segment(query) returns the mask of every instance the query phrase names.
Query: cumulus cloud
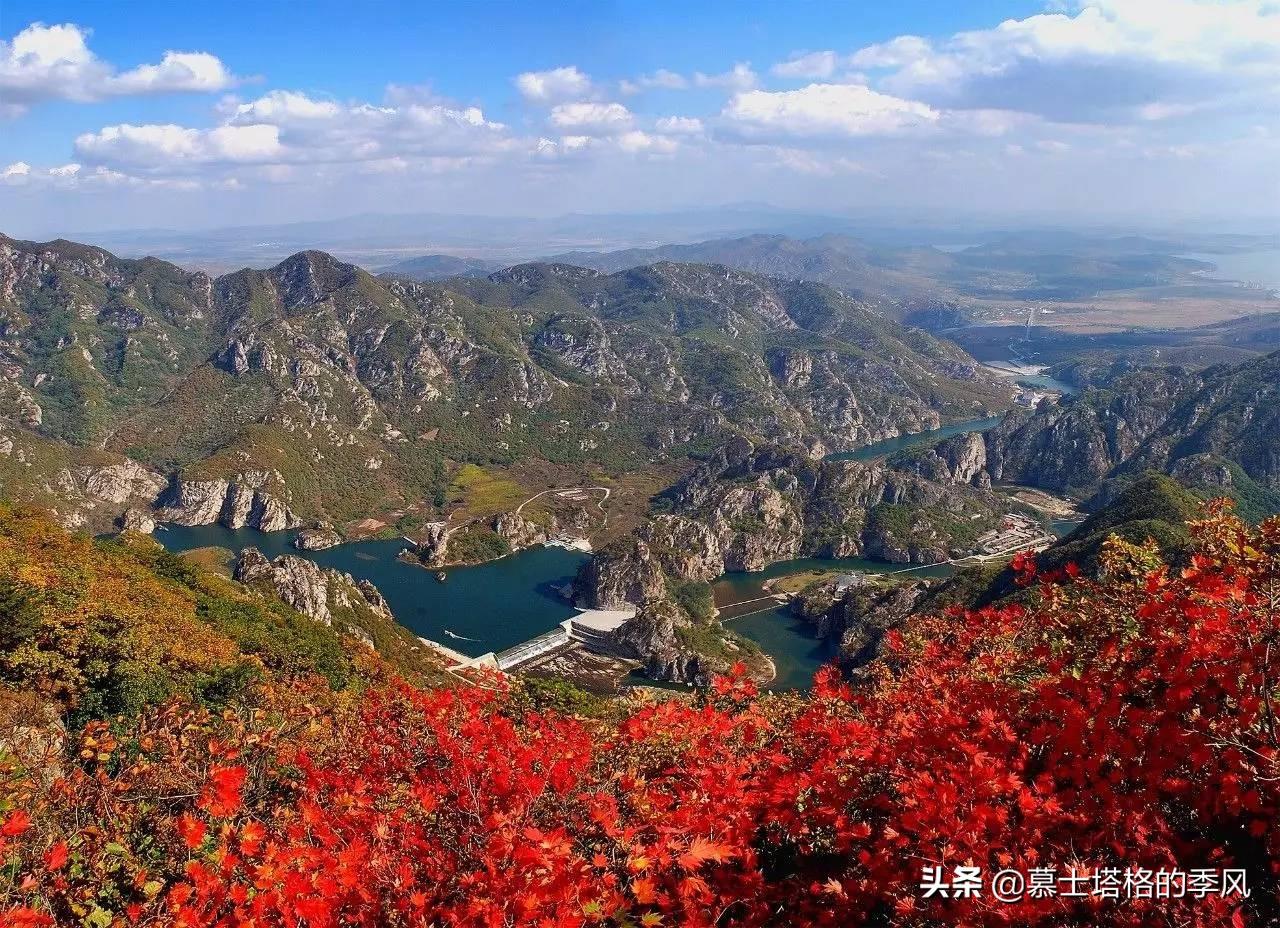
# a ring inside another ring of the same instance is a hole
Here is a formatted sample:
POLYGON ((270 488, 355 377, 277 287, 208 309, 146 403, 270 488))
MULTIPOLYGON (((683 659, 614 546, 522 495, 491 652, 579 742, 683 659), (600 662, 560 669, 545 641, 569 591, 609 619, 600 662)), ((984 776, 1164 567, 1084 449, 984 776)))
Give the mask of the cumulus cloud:
POLYGON ((74 24, 48 25, 34 22, 7 41, 0 40, 0 96, 9 115, 20 113, 34 103, 56 99, 87 102, 118 96, 187 92, 217 92, 231 86, 237 81, 218 57, 205 52, 166 51, 159 64, 146 64, 121 72, 95 55, 87 45, 88 31, 74 24))
POLYGON ((559 160, 611 153, 663 156, 675 153, 680 147, 676 139, 632 129, 612 135, 602 136, 580 135, 565 135, 556 139, 540 138, 535 147, 535 155, 544 160, 559 160))
POLYGON ((589 77, 575 66, 567 66, 548 70, 525 72, 518 75, 514 81, 516 88, 525 99, 531 102, 542 104, 581 99, 590 95, 592 91, 592 83, 589 77))
POLYGON ((719 88, 734 91, 743 91, 756 87, 759 79, 748 63, 737 63, 729 70, 720 74, 706 74, 702 72, 696 72, 693 79, 693 84, 698 87, 707 88, 719 88))
POLYGON ((900 135, 936 126, 941 118, 940 112, 925 104, 880 93, 862 85, 814 83, 798 90, 777 92, 756 90, 738 94, 731 99, 721 114, 725 126, 735 133, 750 138, 827 138, 900 135))
POLYGON ((1210 104, 1235 107, 1280 106, 1280 7, 1268 0, 1088 0, 1071 12, 1055 12, 1008 20, 992 28, 960 32, 939 43, 909 35, 858 50, 849 58, 853 66, 885 70, 877 85, 890 92, 943 106, 1018 110, 1064 121, 1116 123, 1167 118, 1194 113, 1210 104))
POLYGON ((678 73, 664 69, 660 69, 652 73, 629 80, 625 79, 619 82, 620 91, 625 94, 633 94, 652 89, 679 90, 687 88, 690 83, 688 79, 678 73))
POLYGON ((462 158, 492 154, 511 144, 504 125, 487 120, 480 108, 411 103, 401 106, 380 106, 364 103, 340 103, 287 91, 273 91, 249 102, 228 101, 222 106, 223 124, 205 130, 174 125, 114 125, 77 137, 74 151, 81 160, 118 170, 149 173, 182 172, 203 165, 284 165, 310 163, 395 164, 395 159, 462 158))
POLYGON ((96 163, 134 168, 179 168, 184 165, 218 163, 261 163, 280 160, 285 156, 278 127, 272 125, 222 126, 207 130, 187 128, 172 124, 156 125, 121 124, 106 127, 97 132, 83 134, 75 140, 75 150, 80 157, 96 163))
POLYGON ((550 123, 561 130, 578 130, 583 134, 607 134, 616 132, 629 126, 632 122, 632 115, 626 107, 616 102, 606 103, 579 102, 556 105, 552 110, 549 117, 550 123))
POLYGON ((0 175, 6 179, 25 177, 31 173, 30 165, 25 162, 20 161, 8 164, 0 175))

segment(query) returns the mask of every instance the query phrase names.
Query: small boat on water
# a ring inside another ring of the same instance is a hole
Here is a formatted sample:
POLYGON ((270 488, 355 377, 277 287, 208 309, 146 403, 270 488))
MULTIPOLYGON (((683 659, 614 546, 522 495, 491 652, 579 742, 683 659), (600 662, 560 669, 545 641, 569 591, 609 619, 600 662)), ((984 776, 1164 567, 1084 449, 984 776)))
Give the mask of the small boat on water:
POLYGON ((442 570, 443 571, 438 571, 435 575, 435 579, 439 582, 443 583, 447 578, 446 572, 442 570))

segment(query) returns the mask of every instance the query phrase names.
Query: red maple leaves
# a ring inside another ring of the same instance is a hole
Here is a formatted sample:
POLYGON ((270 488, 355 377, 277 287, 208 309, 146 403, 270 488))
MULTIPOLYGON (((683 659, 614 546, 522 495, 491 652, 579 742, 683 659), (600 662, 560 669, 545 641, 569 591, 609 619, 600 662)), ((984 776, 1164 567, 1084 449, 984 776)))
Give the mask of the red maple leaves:
POLYGON ((759 696, 741 676, 725 679, 701 701, 672 700, 628 706, 606 720, 526 713, 503 691, 475 688, 429 691, 394 682, 318 707, 281 692, 265 711, 218 719, 170 708, 120 749, 135 765, 85 767, 30 797, 0 823, 4 924, 35 928, 85 910, 84 898, 116 898, 124 921, 197 926, 511 926, 1022 925, 1258 925, 1276 916, 1280 753, 1275 695, 1280 672, 1280 523, 1252 530, 1217 512, 1197 527, 1201 554, 1182 572, 1124 569, 1140 552, 1112 551, 1105 586, 1064 574, 1038 578, 1029 559, 1018 565, 1029 586, 1043 586, 1040 604, 918 617, 885 639, 887 658, 857 685, 825 670, 809 698, 759 696), (922 864, 986 868, 1245 868, 1254 888, 1248 901, 1211 897, 1106 902, 1048 896, 1005 905, 988 897, 923 899, 918 889, 922 864))

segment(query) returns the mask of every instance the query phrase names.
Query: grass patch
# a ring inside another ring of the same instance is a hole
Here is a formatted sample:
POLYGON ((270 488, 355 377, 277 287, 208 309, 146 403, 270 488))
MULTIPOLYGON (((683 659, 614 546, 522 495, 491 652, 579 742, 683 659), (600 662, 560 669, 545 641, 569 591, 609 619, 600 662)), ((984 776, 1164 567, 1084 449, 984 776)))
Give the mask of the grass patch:
POLYGON ((473 515, 480 515, 503 512, 519 504, 525 496, 524 490, 515 482, 507 478, 498 476, 474 464, 464 464, 458 469, 449 486, 450 498, 473 515))

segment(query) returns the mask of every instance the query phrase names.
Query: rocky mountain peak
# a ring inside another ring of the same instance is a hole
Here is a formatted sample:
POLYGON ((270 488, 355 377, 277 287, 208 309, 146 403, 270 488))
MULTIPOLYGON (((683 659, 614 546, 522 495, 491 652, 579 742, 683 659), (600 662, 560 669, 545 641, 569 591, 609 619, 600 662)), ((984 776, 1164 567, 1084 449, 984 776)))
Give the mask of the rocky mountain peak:
POLYGON ((363 272, 353 265, 342 262, 325 252, 309 250, 294 254, 269 270, 269 275, 275 284, 282 303, 286 309, 296 309, 323 301, 334 291, 352 282, 363 272))

